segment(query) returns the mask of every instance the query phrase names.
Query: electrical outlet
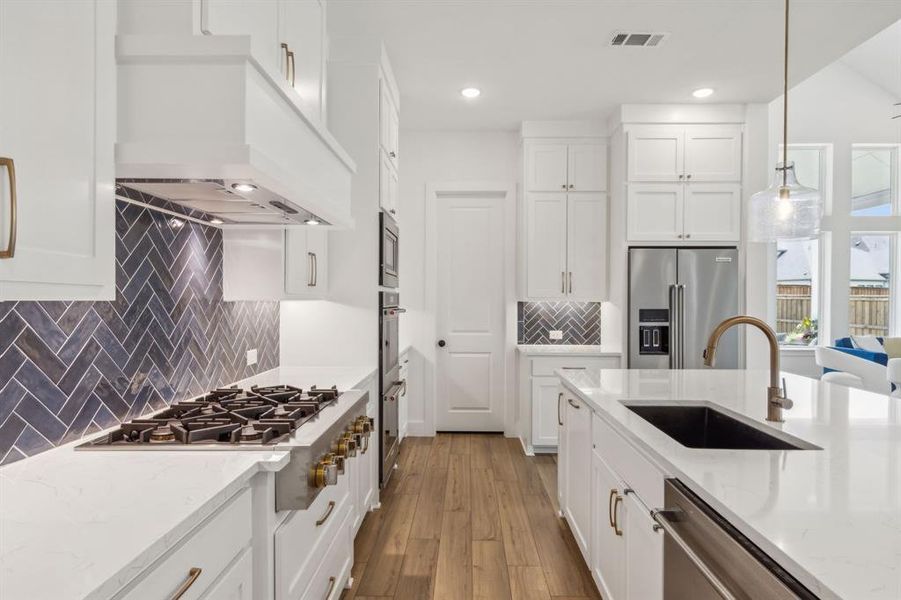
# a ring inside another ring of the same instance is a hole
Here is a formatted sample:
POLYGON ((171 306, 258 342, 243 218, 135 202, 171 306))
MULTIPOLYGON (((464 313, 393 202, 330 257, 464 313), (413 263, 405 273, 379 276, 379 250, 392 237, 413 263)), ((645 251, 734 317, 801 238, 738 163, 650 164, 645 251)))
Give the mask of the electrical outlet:
POLYGON ((246 365, 249 366, 255 365, 257 363, 258 357, 257 355, 258 353, 257 349, 252 349, 247 351, 246 356, 246 365))
POLYGON ((549 336, 551 340, 562 340, 563 336, 563 334, 562 330, 552 330, 549 332, 549 336))

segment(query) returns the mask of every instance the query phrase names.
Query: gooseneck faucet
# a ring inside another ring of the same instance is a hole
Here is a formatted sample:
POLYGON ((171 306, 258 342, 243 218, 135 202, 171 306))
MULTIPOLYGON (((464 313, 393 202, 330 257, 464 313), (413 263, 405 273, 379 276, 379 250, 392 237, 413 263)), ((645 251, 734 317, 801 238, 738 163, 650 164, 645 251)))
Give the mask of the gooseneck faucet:
POLYGON ((760 319, 749 316, 735 316, 722 321, 713 331, 710 336, 706 348, 703 353, 704 364, 709 367, 714 367, 717 346, 719 339, 727 330, 736 325, 743 324, 754 326, 766 336, 769 344, 770 356, 770 382, 767 391, 767 415, 766 420, 776 422, 784 422, 782 413, 783 409, 792 409, 793 403, 787 396, 784 381, 780 384, 780 363, 778 341, 775 333, 769 325, 760 319))

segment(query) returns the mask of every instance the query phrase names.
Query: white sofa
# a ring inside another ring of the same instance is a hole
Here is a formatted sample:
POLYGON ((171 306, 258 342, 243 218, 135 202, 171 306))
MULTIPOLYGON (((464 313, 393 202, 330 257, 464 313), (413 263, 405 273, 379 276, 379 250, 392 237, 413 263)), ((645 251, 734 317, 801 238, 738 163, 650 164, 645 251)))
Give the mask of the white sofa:
POLYGON ((882 394, 889 394, 892 390, 892 382, 901 382, 901 359, 890 359, 888 368, 878 363, 829 347, 820 346, 815 349, 816 362, 821 368, 833 370, 822 375, 822 381, 854 387, 882 394))
POLYGON ((901 358, 888 359, 888 363, 886 368, 887 374, 887 378, 890 384, 894 384, 895 388, 891 395, 897 398, 901 398, 901 358))

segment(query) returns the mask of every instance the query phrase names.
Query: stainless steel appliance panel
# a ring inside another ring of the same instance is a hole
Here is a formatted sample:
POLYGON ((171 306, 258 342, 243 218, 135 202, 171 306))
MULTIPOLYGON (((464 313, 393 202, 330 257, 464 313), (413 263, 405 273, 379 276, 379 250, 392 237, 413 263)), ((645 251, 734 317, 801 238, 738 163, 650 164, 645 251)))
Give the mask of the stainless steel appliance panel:
POLYGON ((406 382, 399 379, 399 369, 396 369, 387 375, 393 382, 383 394, 381 404, 380 437, 381 456, 380 473, 380 483, 383 487, 391 477, 399 452, 399 403, 406 386, 406 382))
POLYGON ((399 317, 405 310, 399 307, 399 293, 382 291, 379 297, 380 318, 379 357, 379 381, 381 396, 379 415, 380 467, 379 472, 381 486, 385 485, 390 477, 397 459, 399 448, 399 409, 398 404, 406 388, 406 382, 400 379, 399 350, 399 317))
POLYGON ((396 221, 383 210, 380 214, 380 228, 381 234, 379 284, 384 287, 397 288, 399 284, 399 228, 396 221))
POLYGON ((668 329, 671 310, 670 303, 670 287, 677 283, 677 251, 672 248, 634 248, 629 250, 629 271, 630 275, 629 292, 629 368, 669 369, 669 353, 642 351, 645 334, 651 346, 654 342, 654 330, 661 339, 664 335, 670 342, 668 347, 672 348, 672 338, 668 329), (646 328, 640 329, 640 324, 646 328))
POLYGON ((665 536, 664 547, 664 599, 669 600, 749 600, 763 598, 774 600, 804 599, 811 600, 817 597, 813 594, 677 480, 669 479, 665 486, 665 509, 653 511, 652 516, 662 529, 665 536))
MULTIPOLYGON (((680 368, 691 369, 704 369, 702 355, 711 332, 724 319, 737 315, 739 311, 738 284, 738 252, 734 249, 700 248, 678 249, 678 283, 681 287, 679 292, 683 326, 679 329, 681 344, 680 368)), ((739 352, 740 334, 739 329, 733 328, 724 334, 718 345, 716 367, 720 369, 735 369, 739 367, 739 352)))

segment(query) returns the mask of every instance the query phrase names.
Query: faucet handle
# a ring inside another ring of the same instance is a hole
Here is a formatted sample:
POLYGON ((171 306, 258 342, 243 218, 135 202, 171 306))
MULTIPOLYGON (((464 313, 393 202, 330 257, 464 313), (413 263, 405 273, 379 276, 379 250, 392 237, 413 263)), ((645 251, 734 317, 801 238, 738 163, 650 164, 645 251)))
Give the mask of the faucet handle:
POLYGON ((786 380, 784 376, 782 379, 782 396, 783 398, 787 398, 787 389, 786 380))

